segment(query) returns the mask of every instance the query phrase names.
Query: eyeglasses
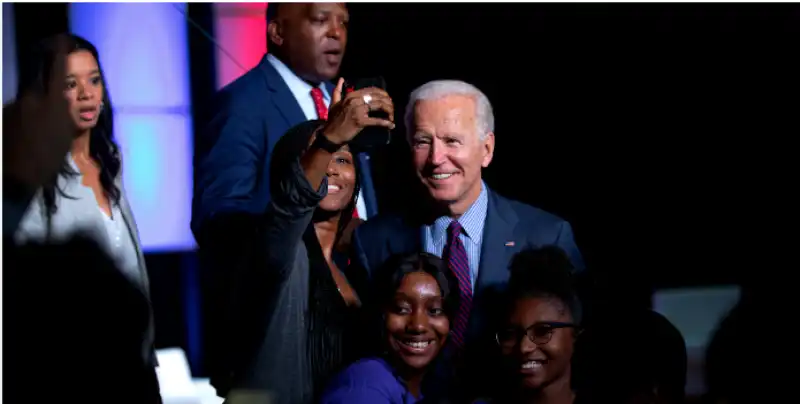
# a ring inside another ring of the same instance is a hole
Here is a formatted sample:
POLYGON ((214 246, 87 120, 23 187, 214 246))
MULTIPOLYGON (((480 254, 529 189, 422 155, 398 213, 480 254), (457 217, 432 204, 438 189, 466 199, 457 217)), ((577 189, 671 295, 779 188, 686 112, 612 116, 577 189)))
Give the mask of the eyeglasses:
POLYGON ((542 345, 546 344, 550 341, 555 330, 561 328, 573 328, 578 329, 577 324, 562 322, 541 322, 536 323, 524 330, 512 327, 500 331, 496 333, 496 338, 497 342, 501 347, 510 348, 518 344, 523 336, 527 336, 529 340, 537 345, 542 345))

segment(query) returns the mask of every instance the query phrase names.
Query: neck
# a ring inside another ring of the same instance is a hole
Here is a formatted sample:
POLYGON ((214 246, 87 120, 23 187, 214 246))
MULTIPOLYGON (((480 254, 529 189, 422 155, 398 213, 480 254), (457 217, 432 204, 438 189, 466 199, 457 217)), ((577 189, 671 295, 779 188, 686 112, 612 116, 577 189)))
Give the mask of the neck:
POLYGON ((279 50, 275 50, 277 51, 270 52, 273 56, 279 60, 285 65, 298 77, 313 87, 315 87, 319 85, 321 81, 310 78, 309 75, 305 74, 298 69, 294 66, 289 58, 284 56, 279 50))
POLYGON ((448 205, 445 208, 447 212, 447 215, 454 219, 458 219, 473 205, 480 195, 483 186, 481 181, 479 181, 476 187, 472 187, 475 189, 470 190, 464 199, 448 205))
MULTIPOLYGON (((544 387, 533 391, 521 392, 518 402, 523 403, 550 404, 571 404, 574 400, 574 393, 571 387, 571 380, 567 373, 568 375, 556 380, 544 387)), ((566 372, 571 372, 568 368, 566 372)))
POLYGON ((71 154, 76 157, 81 157, 86 158, 90 157, 90 149, 89 144, 90 136, 90 132, 88 130, 80 134, 73 140, 71 150, 71 154))
MULTIPOLYGON (((336 212, 336 213, 325 215, 314 222, 315 231, 324 255, 326 259, 330 260, 332 255, 333 248, 335 243, 341 216, 341 212, 336 212)), ((316 212, 322 212, 319 208, 316 212)))

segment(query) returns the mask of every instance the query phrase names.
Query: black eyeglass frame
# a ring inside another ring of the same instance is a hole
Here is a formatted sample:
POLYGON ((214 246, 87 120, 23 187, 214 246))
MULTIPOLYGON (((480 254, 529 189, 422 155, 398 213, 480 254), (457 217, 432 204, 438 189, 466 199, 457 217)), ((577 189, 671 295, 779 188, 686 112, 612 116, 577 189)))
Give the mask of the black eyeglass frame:
MULTIPOLYGON (((563 328, 573 328, 578 335, 582 330, 577 324, 568 322, 537 322, 525 329, 524 334, 530 341, 537 345, 544 345, 549 343, 555 330, 563 328), (547 328, 545 336, 536 336, 536 329, 547 328)), ((501 341, 500 334, 502 331, 495 332, 495 337, 497 344, 501 347, 510 347, 520 343, 523 334, 518 327, 514 332, 513 344, 511 346, 508 342, 504 343, 501 341)))

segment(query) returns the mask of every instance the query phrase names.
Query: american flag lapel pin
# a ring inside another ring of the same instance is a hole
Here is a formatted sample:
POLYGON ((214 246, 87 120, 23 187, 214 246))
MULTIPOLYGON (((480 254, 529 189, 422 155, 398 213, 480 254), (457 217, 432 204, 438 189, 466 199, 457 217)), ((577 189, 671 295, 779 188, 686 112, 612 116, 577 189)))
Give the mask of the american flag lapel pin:
POLYGON ((515 242, 513 241, 508 241, 503 244, 507 247, 513 247, 515 246, 515 242))

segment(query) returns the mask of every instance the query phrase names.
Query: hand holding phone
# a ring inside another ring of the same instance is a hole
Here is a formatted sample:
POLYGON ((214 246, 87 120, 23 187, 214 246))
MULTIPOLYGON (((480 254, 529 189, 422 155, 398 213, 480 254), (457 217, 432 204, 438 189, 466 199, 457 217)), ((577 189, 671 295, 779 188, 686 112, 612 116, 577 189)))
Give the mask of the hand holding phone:
POLYGON ((348 143, 354 149, 358 151, 370 148, 380 144, 387 144, 389 140, 389 130, 395 127, 394 122, 394 107, 391 99, 384 89, 369 84, 382 84, 377 81, 360 80, 356 86, 346 86, 343 79, 340 79, 334 92, 328 119, 322 132, 328 140, 338 144, 348 143))

